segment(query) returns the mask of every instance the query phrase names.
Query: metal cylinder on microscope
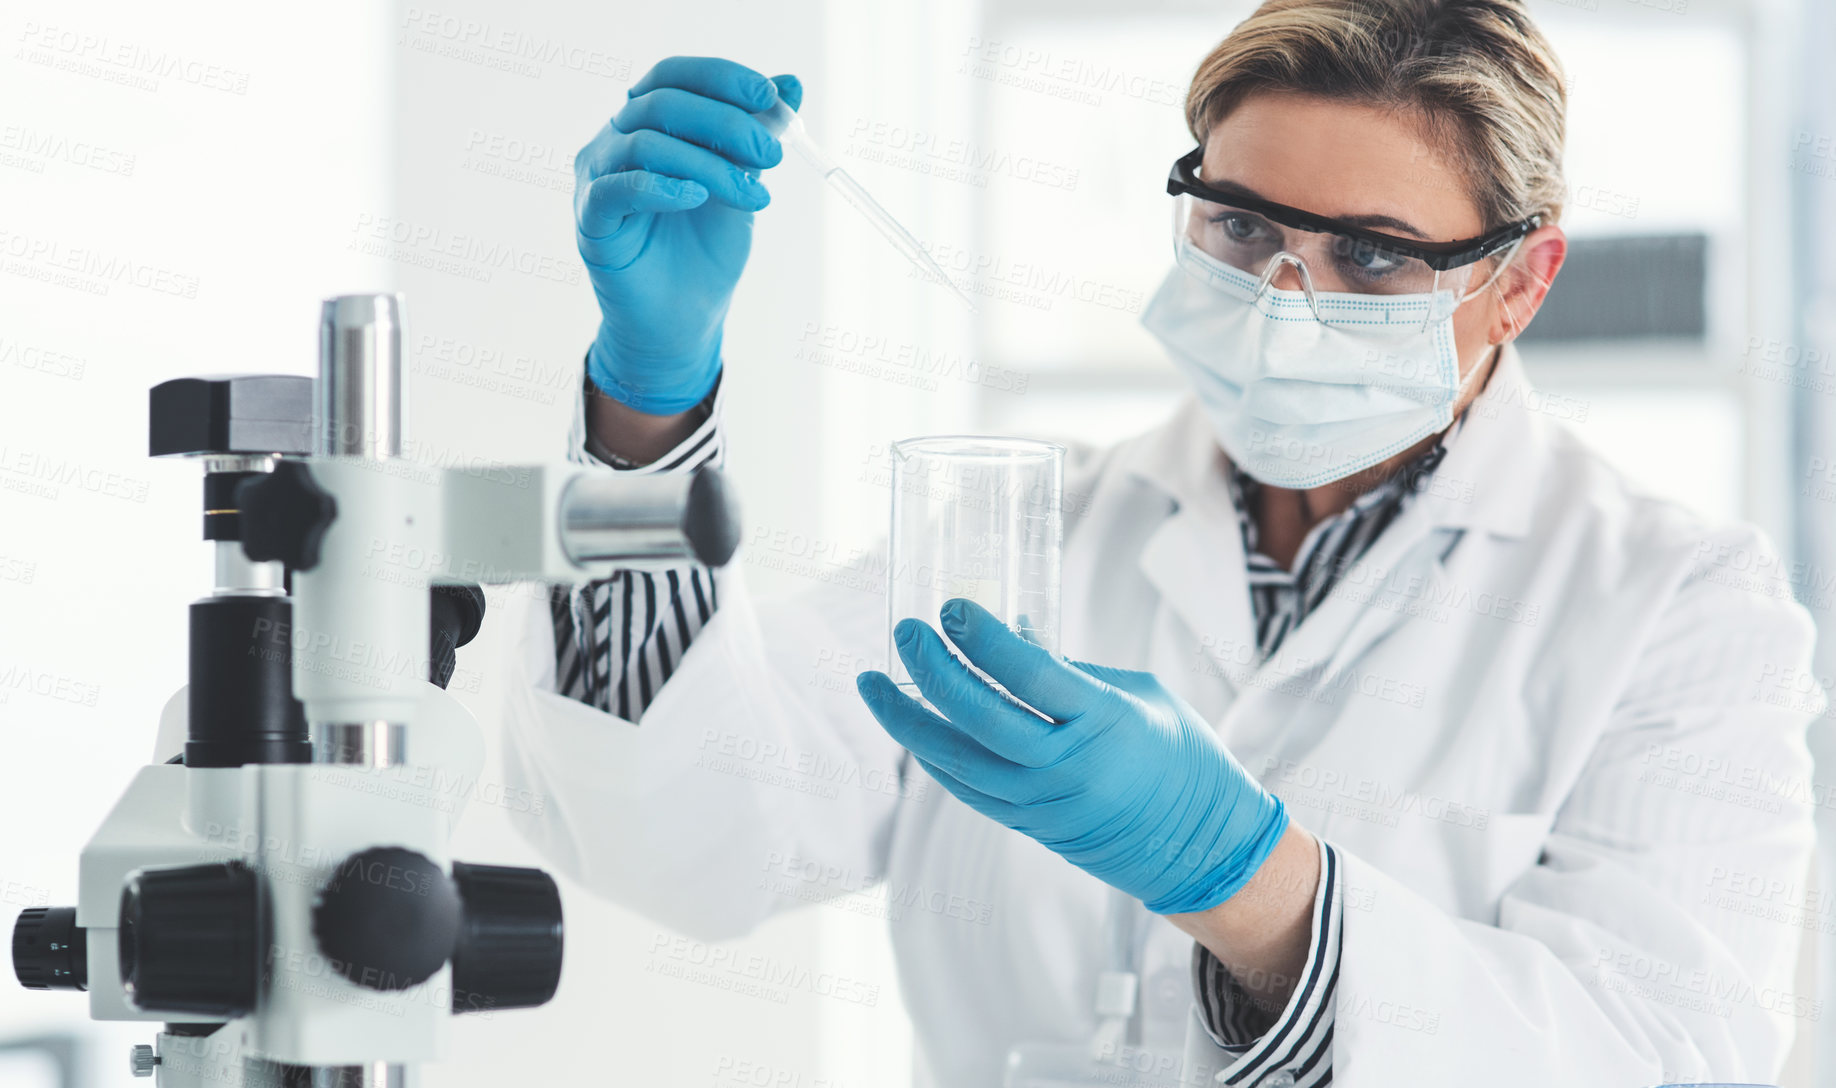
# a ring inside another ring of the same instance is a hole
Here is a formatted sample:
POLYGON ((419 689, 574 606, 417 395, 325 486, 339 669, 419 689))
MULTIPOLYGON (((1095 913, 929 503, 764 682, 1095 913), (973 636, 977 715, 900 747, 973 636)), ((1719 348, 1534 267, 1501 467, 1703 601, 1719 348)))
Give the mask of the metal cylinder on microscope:
POLYGON ((402 449, 403 389, 401 367, 402 297, 393 293, 338 296, 323 301, 319 329, 320 373, 316 389, 318 426, 313 454, 320 457, 342 456, 377 459, 400 457, 402 449))
POLYGON ((406 727, 425 675, 428 610, 432 534, 439 522, 438 493, 428 474, 401 471, 387 463, 400 460, 403 446, 402 301, 396 294, 335 296, 323 302, 319 329, 320 369, 316 387, 313 477, 337 498, 338 516, 326 533, 319 565, 294 575, 294 592, 301 644, 296 654, 295 691, 307 707, 316 761, 384 767, 406 759, 406 727))

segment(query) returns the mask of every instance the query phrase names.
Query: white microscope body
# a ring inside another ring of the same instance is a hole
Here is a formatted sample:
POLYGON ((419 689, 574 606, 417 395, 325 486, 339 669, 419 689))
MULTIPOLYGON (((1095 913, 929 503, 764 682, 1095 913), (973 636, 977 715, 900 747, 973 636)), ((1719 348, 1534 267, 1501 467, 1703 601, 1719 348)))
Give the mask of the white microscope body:
POLYGON ((133 1070, 167 1088, 335 1088, 415 1084, 417 1064, 440 1057, 451 1015, 540 1006, 558 985, 563 925, 555 882, 538 870, 465 864, 450 858, 447 839, 484 760, 478 724, 445 688, 456 648, 477 633, 485 602, 475 583, 571 583, 685 559, 724 564, 739 540, 734 510, 718 474, 635 476, 575 465, 433 467, 401 458, 400 299, 379 294, 329 299, 322 310, 320 375, 183 378, 153 389, 151 453, 204 460, 206 537, 217 542, 216 588, 192 606, 190 683, 165 708, 160 751, 183 759, 142 768, 82 853, 77 907, 28 909, 14 929, 15 972, 31 988, 88 989, 93 1019, 162 1021, 155 1044, 134 1049, 133 1070))

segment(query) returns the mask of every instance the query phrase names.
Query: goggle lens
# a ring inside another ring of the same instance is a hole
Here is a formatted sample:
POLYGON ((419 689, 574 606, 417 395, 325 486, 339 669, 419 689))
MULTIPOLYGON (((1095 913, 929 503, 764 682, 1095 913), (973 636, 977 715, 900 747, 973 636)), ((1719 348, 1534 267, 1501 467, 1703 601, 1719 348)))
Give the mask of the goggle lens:
MULTIPOLYGON (((1472 276, 1473 265, 1438 273, 1419 258, 1396 253, 1363 239, 1333 233, 1306 231, 1277 224, 1255 211, 1183 193, 1176 198, 1175 228, 1198 250, 1227 265, 1260 280, 1279 253, 1304 263, 1313 291, 1371 295, 1414 295, 1442 291, 1463 293, 1472 276)), ((1286 282, 1294 273, 1282 270, 1271 285, 1292 290, 1302 289, 1299 283, 1286 282)))

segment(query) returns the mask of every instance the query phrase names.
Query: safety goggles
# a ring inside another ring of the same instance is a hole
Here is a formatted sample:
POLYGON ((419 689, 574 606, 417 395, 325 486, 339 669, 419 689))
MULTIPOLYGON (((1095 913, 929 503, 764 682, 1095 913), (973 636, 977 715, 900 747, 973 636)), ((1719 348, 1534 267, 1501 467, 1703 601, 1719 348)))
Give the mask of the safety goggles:
POLYGON ((1284 265, 1294 267, 1314 315, 1324 322, 1321 294, 1352 296, 1453 296, 1449 303, 1432 309, 1447 312, 1491 285, 1526 236, 1542 223, 1539 215, 1475 238, 1449 242, 1424 242, 1404 239, 1206 183, 1198 177, 1204 150, 1202 146, 1175 161, 1166 186, 1175 199, 1174 238, 1177 251, 1187 246, 1256 280, 1255 296, 1261 297, 1284 265), (1469 292, 1477 262, 1508 250, 1480 289, 1469 292))

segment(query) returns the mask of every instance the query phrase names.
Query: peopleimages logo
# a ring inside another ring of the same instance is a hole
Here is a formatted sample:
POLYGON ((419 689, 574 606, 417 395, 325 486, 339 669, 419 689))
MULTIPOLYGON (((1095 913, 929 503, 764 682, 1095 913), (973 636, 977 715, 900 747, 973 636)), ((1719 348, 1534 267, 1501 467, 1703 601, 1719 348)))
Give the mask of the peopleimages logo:
POLYGON ((512 272, 570 286, 579 283, 582 269, 575 257, 531 250, 512 243, 483 239, 474 235, 452 231, 437 225, 394 217, 359 213, 347 248, 369 255, 446 272, 487 283, 495 271, 512 272))
POLYGON ((114 286, 127 286, 189 300, 197 298, 200 277, 89 246, 72 246, 60 239, 26 234, 0 226, 0 267, 12 274, 46 281, 103 296, 114 286))
POLYGON ((973 36, 966 40, 958 73, 1091 106, 1100 105, 1108 94, 1161 106, 1177 106, 1184 95, 1184 82, 1176 78, 1158 78, 1099 59, 1065 54, 1004 41, 973 36))
POLYGON ((1304 441, 1278 432, 1259 430, 1251 430, 1247 436, 1248 452, 1261 454, 1291 464, 1317 467, 1330 462, 1334 455, 1333 447, 1324 443, 1304 441))

